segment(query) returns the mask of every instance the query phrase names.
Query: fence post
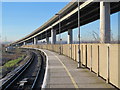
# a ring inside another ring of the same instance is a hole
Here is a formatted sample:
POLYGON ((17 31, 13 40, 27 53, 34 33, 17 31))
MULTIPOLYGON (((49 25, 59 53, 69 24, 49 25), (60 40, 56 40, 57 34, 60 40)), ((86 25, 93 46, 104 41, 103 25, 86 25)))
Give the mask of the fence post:
POLYGON ((98 69, 97 76, 99 76, 99 63, 100 65, 99 57, 99 53, 100 55, 99 51, 100 49, 99 48, 99 44, 98 47, 98 69))
POLYGON ((92 44, 91 46, 91 56, 90 65, 91 63, 90 67, 90 71, 92 71, 92 44))
POLYGON ((110 54, 109 45, 108 43, 107 52, 107 76, 106 83, 109 83, 109 73, 110 71, 109 68, 110 70, 109 65, 109 60, 110 54))

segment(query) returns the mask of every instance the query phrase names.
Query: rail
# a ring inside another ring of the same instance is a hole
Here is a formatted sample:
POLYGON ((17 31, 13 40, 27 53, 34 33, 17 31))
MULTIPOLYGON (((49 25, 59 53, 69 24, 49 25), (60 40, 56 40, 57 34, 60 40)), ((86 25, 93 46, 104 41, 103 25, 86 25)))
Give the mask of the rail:
POLYGON ((16 73, 16 74, 13 75, 10 79, 3 83, 1 87, 0 88, 3 90, 4 90, 8 89, 11 84, 25 71, 29 66, 32 62, 32 61, 34 58, 34 54, 32 54, 30 58, 27 62, 27 63, 23 65, 24 66, 20 68, 16 73))

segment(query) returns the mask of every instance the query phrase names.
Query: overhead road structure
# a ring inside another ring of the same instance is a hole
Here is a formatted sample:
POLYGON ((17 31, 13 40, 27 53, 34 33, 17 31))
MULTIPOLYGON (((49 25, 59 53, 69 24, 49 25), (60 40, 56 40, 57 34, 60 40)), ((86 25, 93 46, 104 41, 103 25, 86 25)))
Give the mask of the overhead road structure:
MULTIPOLYGON (((59 18, 59 17, 55 15, 49 20, 44 24, 38 28, 30 34, 23 38, 17 41, 10 44, 10 45, 14 45, 19 44, 26 42, 26 43, 35 42, 32 44, 37 44, 38 39, 39 40, 46 39, 46 36, 48 41, 50 36, 51 38, 52 34, 53 36, 59 34, 59 22, 61 23, 61 27, 60 29, 61 29, 60 33, 62 33, 78 27, 78 7, 77 2, 74 1, 73 3, 72 1, 66 5, 63 9, 58 12, 61 16, 60 21, 59 18), (53 33, 51 32, 53 29, 53 33), (38 37, 37 38, 37 39, 34 38, 38 37), (54 32, 54 35, 53 34, 54 32), (35 40, 37 41, 34 41, 35 40)), ((116 13, 116 12, 120 11, 119 6, 120 8, 119 1, 120 0, 116 0, 119 2, 104 2, 102 0, 98 0, 101 2, 94 2, 97 0, 87 0, 84 2, 80 2, 80 26, 82 26, 89 23, 99 19, 103 21, 106 21, 104 22, 100 22, 101 26, 105 29, 106 28, 105 23, 110 20, 107 20, 105 15, 110 16, 108 11, 107 15, 106 12, 106 10, 110 11, 110 14, 116 13), (109 3, 109 6, 105 5, 105 7, 104 8, 104 3, 109 3), (103 6, 102 7, 102 2, 103 2, 103 6), (104 17, 105 18, 100 18, 100 17, 104 17)), ((57 43, 54 41, 52 42, 55 42, 51 44, 53 44, 57 43)), ((103 38, 101 39, 104 39, 104 36, 102 36, 103 38)), ((73 41, 68 41, 71 42, 73 41)), ((103 41, 104 43, 104 40, 103 41)))

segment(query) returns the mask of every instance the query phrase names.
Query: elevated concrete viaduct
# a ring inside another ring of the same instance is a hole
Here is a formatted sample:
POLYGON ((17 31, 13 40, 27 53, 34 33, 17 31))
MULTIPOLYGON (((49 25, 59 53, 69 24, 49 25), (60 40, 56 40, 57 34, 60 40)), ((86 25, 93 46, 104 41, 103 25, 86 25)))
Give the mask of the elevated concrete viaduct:
MULTIPOLYGON (((55 44, 56 42, 56 35, 62 33, 66 31, 69 31, 69 29, 73 29, 77 27, 78 27, 78 11, 77 2, 71 2, 66 6, 59 12, 57 13, 61 15, 60 21, 57 15, 54 16, 44 24, 33 32, 25 37, 11 44, 17 44, 25 42, 33 42, 33 44, 37 44, 37 41, 40 40, 45 39, 47 36, 47 41, 50 36, 52 38, 51 43, 51 44, 55 44), (59 23, 61 23, 61 30, 59 33, 59 23), (35 39, 37 36, 37 40, 35 39)), ((119 3, 117 2, 104 2, 102 1, 98 2, 94 2, 94 0, 88 0, 85 2, 80 2, 80 26, 82 26, 89 23, 94 21, 98 19, 100 19, 100 33, 101 43, 109 43, 110 41, 110 14, 112 14, 116 12, 120 11, 119 7, 119 3)), ((73 39, 68 39, 68 40, 72 40, 73 39)), ((72 36, 70 37, 72 38, 72 36)))

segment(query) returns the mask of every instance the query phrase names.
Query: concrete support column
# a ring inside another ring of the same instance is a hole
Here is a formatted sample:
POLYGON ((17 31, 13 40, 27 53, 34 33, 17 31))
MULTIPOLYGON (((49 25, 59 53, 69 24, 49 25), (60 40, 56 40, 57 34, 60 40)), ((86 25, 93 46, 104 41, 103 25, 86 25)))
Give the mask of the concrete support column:
POLYGON ((32 44, 37 45, 38 39, 37 37, 34 37, 34 42, 33 40, 34 43, 32 44))
POLYGON ((71 44, 73 43, 73 40, 72 29, 69 29, 68 32, 68 42, 66 43, 71 44))
POLYGON ((46 41, 48 45, 49 43, 49 37, 46 37, 46 41))
POLYGON ((51 44, 56 44, 56 31, 53 29, 51 29, 51 44))
POLYGON ((23 42, 23 45, 26 45, 26 42, 23 42))
POLYGON ((110 43, 110 38, 111 34, 110 31, 111 33, 110 26, 110 3, 109 2, 105 2, 101 1, 100 4, 100 42, 103 43, 110 43))

